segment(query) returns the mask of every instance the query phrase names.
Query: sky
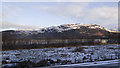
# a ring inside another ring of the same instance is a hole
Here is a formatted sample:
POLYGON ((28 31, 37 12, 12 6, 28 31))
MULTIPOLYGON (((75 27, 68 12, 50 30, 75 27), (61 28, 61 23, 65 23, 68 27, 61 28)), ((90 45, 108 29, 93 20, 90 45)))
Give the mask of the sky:
POLYGON ((97 24, 109 29, 117 29, 118 25, 118 2, 6 2, 2 3, 2 29, 37 29, 45 27, 61 25, 62 24, 76 23, 87 24, 97 24))

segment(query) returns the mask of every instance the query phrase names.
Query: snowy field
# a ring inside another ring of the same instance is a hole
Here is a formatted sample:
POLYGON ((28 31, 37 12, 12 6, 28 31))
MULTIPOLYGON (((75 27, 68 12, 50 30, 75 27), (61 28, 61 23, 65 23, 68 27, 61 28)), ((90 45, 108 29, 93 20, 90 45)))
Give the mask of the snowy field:
POLYGON ((116 63, 116 66, 119 66, 119 62, 120 60, 108 60, 106 61, 101 61, 89 62, 84 63, 72 64, 60 65, 52 66, 55 67, 74 67, 87 66, 102 66, 100 65, 105 66, 114 66, 116 63))
POLYGON ((70 64, 82 63, 89 62, 103 61, 110 60, 120 59, 120 45, 114 45, 110 44, 112 45, 99 45, 87 46, 71 47, 66 47, 56 48, 52 48, 36 49, 29 49, 19 50, 15 50, 3 51, 2 54, 2 60, 3 64, 2 67, 5 68, 3 67, 15 66, 21 63, 23 63, 27 65, 28 65, 28 64, 36 67, 47 66, 61 65, 70 64))

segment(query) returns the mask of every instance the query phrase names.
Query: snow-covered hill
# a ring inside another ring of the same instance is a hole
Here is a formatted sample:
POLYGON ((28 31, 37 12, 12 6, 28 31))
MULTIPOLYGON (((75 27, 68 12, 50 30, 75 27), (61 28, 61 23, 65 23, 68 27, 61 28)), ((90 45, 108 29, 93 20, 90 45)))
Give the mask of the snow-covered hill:
POLYGON ((98 29, 105 30, 109 32, 116 32, 118 31, 113 31, 103 27, 99 25, 93 24, 83 24, 77 23, 79 24, 65 24, 57 26, 45 27, 40 29, 28 30, 14 30, 17 31, 24 33, 32 34, 39 33, 52 32, 61 32, 70 30, 75 29, 89 28, 92 29, 98 29))
POLYGON ((86 27, 92 29, 100 29, 105 30, 111 32, 115 32, 117 31, 113 31, 103 27, 99 25, 93 24, 81 24, 77 23, 79 24, 65 24, 57 26, 53 26, 44 28, 39 29, 41 30, 36 30, 41 33, 48 32, 61 32, 74 29, 81 29, 82 27, 86 27))
POLYGON ((69 39, 89 39, 98 38, 96 39, 104 38, 108 39, 109 38, 113 38, 111 39, 116 38, 118 38, 118 33, 116 31, 112 31, 103 27, 99 25, 93 24, 62 24, 64 25, 54 26, 48 27, 35 30, 14 30, 4 31, 2 32, 4 37, 4 40, 8 40, 7 38, 9 35, 9 40, 13 40, 12 39, 16 40, 23 39, 21 40, 26 39, 32 39, 30 40, 35 39, 64 39, 62 38, 69 39))

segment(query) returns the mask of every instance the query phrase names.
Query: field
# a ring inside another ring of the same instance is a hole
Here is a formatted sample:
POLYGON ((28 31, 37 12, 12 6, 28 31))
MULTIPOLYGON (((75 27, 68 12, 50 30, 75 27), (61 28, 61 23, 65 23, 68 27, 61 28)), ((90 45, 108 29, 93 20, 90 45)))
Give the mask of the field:
POLYGON ((28 49, 18 50, 14 50, 2 51, 2 64, 3 62, 2 68, 9 67, 37 67, 49 66, 60 65, 71 64, 82 63, 89 62, 102 61, 111 60, 120 59, 120 52, 119 54, 120 49, 120 45, 115 44, 111 44, 107 45, 96 45, 86 46, 69 47, 52 48, 35 49, 28 49))

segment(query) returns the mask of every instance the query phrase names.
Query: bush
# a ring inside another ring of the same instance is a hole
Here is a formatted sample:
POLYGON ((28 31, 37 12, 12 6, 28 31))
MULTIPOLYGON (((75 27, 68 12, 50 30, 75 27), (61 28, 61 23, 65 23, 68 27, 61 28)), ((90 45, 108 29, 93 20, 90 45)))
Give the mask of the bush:
POLYGON ((73 51, 71 52, 80 52, 84 53, 85 52, 84 49, 86 47, 79 47, 81 48, 77 48, 73 51))

